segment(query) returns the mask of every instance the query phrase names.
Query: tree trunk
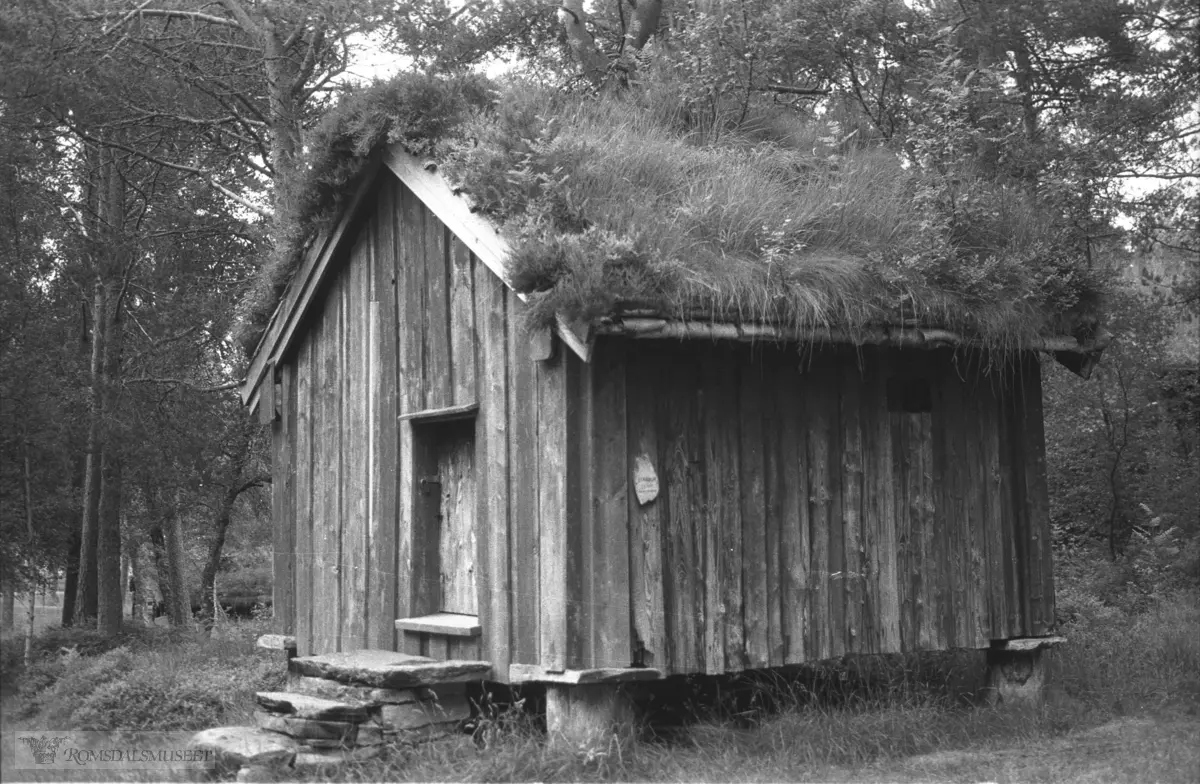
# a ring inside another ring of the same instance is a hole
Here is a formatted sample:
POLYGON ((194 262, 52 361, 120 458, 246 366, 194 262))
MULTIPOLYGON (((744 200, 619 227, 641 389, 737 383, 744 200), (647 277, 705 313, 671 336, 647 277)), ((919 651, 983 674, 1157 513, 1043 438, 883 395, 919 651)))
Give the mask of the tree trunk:
POLYGON ((65 572, 64 579, 63 598, 60 618, 62 626, 69 627, 74 623, 74 613, 76 605, 76 594, 78 583, 78 579, 80 548, 80 532, 77 528, 71 534, 66 546, 65 572))
POLYGON ((15 604, 15 592, 10 582, 5 581, 0 594, 0 628, 6 630, 10 630, 14 627, 15 604))
MULTIPOLYGON (((36 594, 37 588, 36 565, 31 562, 30 567, 26 633, 24 651, 24 663, 27 667, 31 664, 32 656, 32 645, 35 623, 36 594)), ((27 530, 27 536, 30 558, 35 551, 36 538, 34 532, 31 491, 30 470, 30 463, 27 449, 23 444, 24 489, 25 511, 27 530)))
POLYGON ((117 441, 111 432, 117 405, 118 384, 123 344, 123 328, 122 307, 119 292, 114 292, 110 297, 110 315, 105 331, 106 339, 103 383, 105 403, 104 407, 108 420, 101 470, 101 493, 98 511, 97 566, 98 626, 100 633, 106 636, 114 636, 120 632, 123 613, 124 590, 120 566, 122 553, 120 525, 122 492, 122 468, 117 441))
POLYGON ((210 544, 208 555, 201 576, 201 623, 205 634, 210 634, 216 618, 215 583, 215 576, 219 566, 222 552, 231 518, 232 508, 242 490, 237 487, 230 487, 224 496, 216 518, 213 538, 210 544))
POLYGON ((155 521, 149 531, 149 536, 152 550, 156 582, 166 615, 170 616, 173 600, 164 533, 159 517, 151 512, 151 519, 155 521))
POLYGON ((165 522, 165 548, 167 559, 167 567, 171 598, 169 609, 172 624, 180 627, 191 624, 191 603, 185 577, 185 559, 181 518, 177 506, 168 516, 165 522))
POLYGON ((76 623, 83 625, 90 623, 97 616, 97 555, 101 482, 102 421, 103 416, 102 371, 104 352, 104 331, 107 309, 107 288, 99 278, 95 283, 92 321, 91 386, 81 529, 76 586, 77 593, 74 605, 76 623))
POLYGON ((142 623, 151 623, 153 619, 147 611, 149 608, 146 599, 147 584, 143 574, 143 567, 141 555, 142 539, 139 535, 127 543, 127 550, 129 590, 131 597, 131 620, 142 623))
POLYGON ((596 87, 603 85, 607 78, 609 62, 607 58, 597 49, 594 38, 586 26, 587 16, 582 0, 565 0, 557 12, 573 54, 578 58, 585 77, 596 87))

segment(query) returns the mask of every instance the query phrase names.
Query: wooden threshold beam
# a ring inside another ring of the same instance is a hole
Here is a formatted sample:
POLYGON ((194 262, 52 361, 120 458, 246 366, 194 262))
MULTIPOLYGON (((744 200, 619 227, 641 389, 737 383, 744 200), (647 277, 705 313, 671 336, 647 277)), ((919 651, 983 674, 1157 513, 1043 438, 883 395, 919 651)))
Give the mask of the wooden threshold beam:
POLYGON ((467 404, 433 409, 428 409, 402 414, 397 417, 397 421, 413 421, 423 423, 429 423, 467 418, 475 415, 479 408, 479 404, 475 402, 467 404))
POLYGON ((450 636, 472 638, 481 635, 481 628, 478 616, 443 612, 416 617, 395 620, 395 629, 408 632, 438 634, 450 636))
POLYGON ((665 676, 660 670, 651 668, 610 668, 570 669, 558 672, 548 670, 538 665, 514 663, 509 666, 509 678, 511 683, 547 683, 569 685, 577 685, 662 680, 665 676))

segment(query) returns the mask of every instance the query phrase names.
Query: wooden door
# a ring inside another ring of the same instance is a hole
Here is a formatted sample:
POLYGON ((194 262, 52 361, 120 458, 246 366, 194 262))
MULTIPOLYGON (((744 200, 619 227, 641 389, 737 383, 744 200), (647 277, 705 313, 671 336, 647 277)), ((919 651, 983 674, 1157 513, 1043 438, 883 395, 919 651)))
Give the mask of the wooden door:
POLYGON ((440 483, 438 557, 439 567, 440 611, 473 615, 478 613, 476 593, 475 566, 476 545, 475 541, 476 485, 474 462, 474 420, 463 420, 445 424, 438 428, 440 437, 436 446, 438 479, 440 483))

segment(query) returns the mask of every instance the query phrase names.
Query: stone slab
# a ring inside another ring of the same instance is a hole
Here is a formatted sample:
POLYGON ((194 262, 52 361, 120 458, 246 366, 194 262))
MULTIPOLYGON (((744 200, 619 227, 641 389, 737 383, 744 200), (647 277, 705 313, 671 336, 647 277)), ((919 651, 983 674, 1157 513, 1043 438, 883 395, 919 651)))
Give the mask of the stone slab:
POLYGON ((236 781, 240 784, 263 784, 271 782, 277 782, 282 779, 281 771, 274 767, 262 765, 248 765, 239 769, 236 775, 236 781))
POLYGON ((308 739, 299 739, 300 747, 298 753, 308 750, 315 749, 320 750, 343 749, 349 748, 357 745, 357 738, 353 744, 346 741, 338 740, 306 738, 308 739))
POLYGON ((294 739, 311 739, 334 740, 353 743, 356 735, 357 724, 348 722, 325 721, 297 718, 289 718, 257 710, 254 715, 256 725, 262 729, 284 734, 294 739))
POLYGON ((257 703, 269 712, 288 715, 288 717, 321 720, 361 723, 369 718, 369 704, 332 700, 305 694, 285 692, 257 692, 256 697, 257 703))
POLYGON ((1049 636, 1047 637, 1025 638, 1018 638, 1001 641, 996 647, 997 649, 1011 651, 1029 651, 1052 647, 1062 644, 1067 642, 1066 638, 1061 636, 1049 636))
POLYGON ((295 652, 297 648, 296 638, 292 635, 270 634, 265 634, 257 637, 256 646, 261 649, 289 651, 295 652))
MULTIPOLYGON (((399 689, 387 689, 343 684, 333 680, 306 676, 290 671, 287 681, 287 687, 290 692, 310 695, 337 701, 343 701, 369 705, 384 704, 402 704, 435 698, 434 692, 427 688, 399 689)), ((466 685, 454 684, 449 687, 463 689, 466 685)), ((446 688, 439 686, 439 692, 446 688)))
POLYGON ((431 725, 463 721, 471 717, 471 706, 464 693, 436 701, 421 702, 399 705, 384 705, 377 709, 378 721, 385 729, 398 730, 415 729, 431 725))
POLYGON ((311 751, 304 751, 297 754, 292 764, 293 770, 297 772, 311 772, 336 767, 349 762, 361 762, 379 756, 384 748, 380 746, 372 746, 345 750, 311 751))
POLYGON ((217 768, 228 770, 249 766, 285 766, 291 763, 298 750, 298 744, 291 738, 256 727, 228 726, 204 730, 193 736, 188 745, 190 749, 212 751, 217 758, 217 768))
POLYGON ((492 668, 490 662, 456 660, 440 661, 388 651, 372 650, 326 654, 290 659, 289 666, 291 671, 305 676, 335 680, 342 683, 380 688, 401 689, 455 682, 469 682, 483 679, 490 675, 492 668))

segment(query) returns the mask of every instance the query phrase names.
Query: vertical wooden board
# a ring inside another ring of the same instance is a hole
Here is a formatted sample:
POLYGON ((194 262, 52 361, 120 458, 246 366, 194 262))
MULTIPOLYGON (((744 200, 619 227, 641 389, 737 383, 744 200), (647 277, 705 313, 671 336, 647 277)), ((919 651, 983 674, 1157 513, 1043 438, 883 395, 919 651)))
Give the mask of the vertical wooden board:
POLYGON ((668 556, 665 539, 671 480, 669 455, 660 448, 665 439, 656 416, 656 401, 668 392, 658 366, 641 360, 644 343, 635 342, 625 347, 627 439, 628 452, 625 465, 631 475, 649 465, 658 481, 658 496, 642 504, 634 488, 626 490, 628 508, 631 611, 637 665, 660 668, 668 667, 670 662, 667 639, 664 562, 668 556))
POLYGON ((709 674, 744 669, 746 665, 742 608, 742 556, 737 407, 738 403, 737 354, 728 346, 714 345, 703 351, 704 429, 707 514, 704 520, 705 530, 706 647, 705 666, 709 674))
POLYGON ((562 360, 565 374, 566 426, 566 509, 569 522, 566 534, 567 646, 566 666, 570 669, 587 668, 596 657, 594 643, 598 636, 596 603, 600 592, 599 586, 602 580, 598 572, 598 537, 595 522, 596 515, 592 505, 596 480, 593 464, 596 455, 595 436, 592 426, 594 401, 593 376, 594 365, 581 363, 575 355, 568 353, 562 360))
POLYGON ((786 651, 783 607, 785 572, 785 560, 783 550, 783 500, 788 490, 784 487, 781 433, 783 429, 779 407, 779 387, 782 375, 781 364, 792 358, 775 349, 764 350, 760 360, 761 374, 761 411, 759 419, 762 435, 762 483, 764 526, 765 615, 767 628, 767 666, 780 666, 784 664, 786 651))
POLYGON ((778 491, 771 494, 779 496, 780 516, 781 575, 783 582, 781 619, 784 629, 784 664, 796 664, 809 660, 819 643, 812 638, 813 588, 812 526, 810 512, 810 492, 808 427, 811 403, 800 372, 799 360, 794 354, 781 359, 775 400, 779 414, 779 470, 773 474, 778 477, 778 491))
POLYGON ((975 642, 973 580, 971 573, 969 486, 971 478, 970 457, 965 442, 973 428, 968 419, 970 412, 965 405, 965 383, 961 377, 968 363, 964 356, 955 354, 952 365, 943 377, 946 412, 944 436, 947 442, 947 471, 943 478, 943 489, 947 493, 949 532, 948 572, 951 576, 951 593, 953 604, 953 624, 947 628, 951 635, 951 647, 973 647, 975 642))
POLYGON ((370 646, 390 651, 396 647, 395 621, 399 616, 397 610, 397 529, 399 518, 399 441, 397 415, 398 363, 396 293, 398 254, 396 243, 396 188, 390 181, 379 187, 376 215, 373 221, 374 235, 372 267, 373 275, 369 358, 371 399, 370 426, 372 440, 370 542, 368 566, 372 588, 367 636, 370 646))
POLYGON ((272 492, 273 540, 272 581, 274 628, 278 633, 292 634, 294 630, 296 500, 295 495, 296 404, 295 381, 295 360, 279 366, 281 392, 280 397, 282 415, 272 423, 272 492))
POLYGON ((816 357, 811 367, 813 384, 812 393, 819 403, 823 431, 822 454, 824 482, 820 498, 824 500, 826 519, 826 567, 820 577, 823 582, 825 609, 823 649, 827 651, 826 657, 842 656, 846 651, 846 594, 844 508, 842 465, 841 392, 839 363, 847 361, 843 353, 832 351, 816 357))
POLYGON ((400 350, 399 387, 400 395, 399 414, 406 414, 426 408, 425 385, 425 332, 428 327, 428 317, 425 300, 426 286, 425 282, 424 209, 420 201, 404 185, 398 185, 399 217, 397 232, 400 255, 400 271, 397 298, 400 350))
POLYGON ((629 667, 633 654, 631 607, 632 590, 630 556, 630 478, 632 471, 629 461, 626 385, 626 343, 614 339, 597 345, 591 362, 592 398, 590 430, 594 451, 589 470, 593 475, 591 498, 585 498, 585 505, 592 510, 592 545, 595 551, 595 590, 587 611, 594 616, 592 650, 596 667, 629 667))
POLYGON ((509 360, 506 332, 507 308, 503 284, 482 264, 472 260, 474 321, 478 326, 479 411, 477 425, 477 451, 478 491, 477 541, 479 547, 477 583, 483 653, 494 665, 494 676, 507 680, 513 642, 510 632, 510 593, 513 585, 510 574, 509 461, 509 360))
MULTIPOLYGON (((538 454, 539 409, 536 365, 528 356, 526 336, 519 326, 523 308, 515 295, 506 290, 501 293, 505 297, 508 313, 507 325, 508 385, 508 415, 510 430, 509 453, 509 500, 511 535, 512 635, 512 662, 539 664, 540 634, 540 538, 538 454)), ((502 286, 498 280, 491 285, 502 286)))
POLYGON ((1004 580, 1008 631, 1011 636, 1023 636, 1028 612, 1024 582, 1021 576, 1022 550, 1020 543, 1020 533, 1023 529, 1023 492, 1024 474, 1020 469, 1019 454, 1015 434, 1017 418, 1016 407, 1016 376, 1014 368, 1006 367, 1003 373, 998 410, 999 455, 1001 483, 1005 490, 1001 497, 1001 505, 1004 580))
POLYGON ((739 466, 740 512, 742 531, 742 561, 734 567, 742 574, 745 665, 750 668, 764 668, 770 665, 770 609, 768 601, 768 571, 778 580, 777 568, 769 571, 767 564, 770 557, 778 558, 778 550, 767 551, 767 535, 763 414, 765 394, 764 362, 761 353, 740 351, 740 386, 737 409, 740 450, 739 466))
POLYGON ((319 339, 319 324, 315 322, 298 348, 296 363, 296 476, 296 605, 295 609, 297 649, 298 655, 305 656, 313 653, 312 636, 313 547, 313 397, 312 393, 316 370, 313 360, 313 346, 319 339))
POLYGON ((483 650, 480 638, 472 638, 450 637, 448 641, 448 659, 464 661, 478 661, 482 660, 491 661, 493 665, 493 675, 488 680, 507 680, 507 675, 499 673, 494 660, 488 659, 483 650))
POLYGON ((469 250, 457 237, 451 234, 449 248, 449 304, 450 348, 452 383, 452 405, 463 405, 477 402, 480 397, 476 389, 477 368, 480 362, 476 348, 476 329, 474 259, 469 250))
POLYGON ((477 508, 474 423, 467 420, 437 426, 437 474, 441 482, 440 487, 441 502, 436 545, 439 549, 441 603, 436 610, 471 615, 478 615, 476 588, 476 519, 477 508))
POLYGON ((999 399, 996 388, 999 374, 993 371, 987 374, 979 383, 980 416, 979 421, 984 483, 983 544, 986 562, 985 568, 987 592, 989 626, 988 631, 991 639, 1004 639, 1008 637, 1008 614, 1005 587, 1003 498, 1006 491, 1001 470, 999 399))
POLYGON ((897 568, 899 559, 897 542, 895 497, 896 489, 892 457, 891 423, 887 408, 887 379, 892 353, 874 348, 867 352, 863 394, 864 470, 864 550, 870 578, 867 584, 867 615, 873 633, 870 650, 879 653, 896 653, 902 650, 900 639, 900 604, 897 568))
MULTIPOLYGON (((422 409, 424 405, 422 378, 423 356, 422 307, 423 262, 418 252, 422 244, 418 240, 421 230, 419 206, 414 197, 398 180, 389 180, 393 202, 394 276, 396 366, 397 384, 394 391, 396 416, 422 409)), ((396 617, 401 618, 416 616, 413 599, 416 590, 413 577, 413 528, 415 518, 414 469, 415 450, 413 425, 409 419, 396 425, 397 482, 396 523, 396 617)), ((416 646, 411 635, 404 635, 398 640, 407 653, 416 646)))
POLYGON ((353 247, 345 275, 343 347, 341 361, 342 383, 342 483, 341 516, 342 521, 340 635, 342 650, 351 651, 365 647, 368 581, 367 576, 368 527, 367 514, 367 419, 366 359, 367 339, 365 327, 368 308, 369 235, 363 232, 353 247))
POLYGON ((661 372, 662 392, 657 398, 657 419, 664 434, 660 441, 661 461, 665 468, 667 511, 664 557, 666 564, 664 576, 664 611, 666 615, 669 671, 682 673, 701 672, 704 667, 704 570, 703 541, 705 528, 701 511, 705 492, 702 470, 702 441, 700 433, 702 391, 696 365, 690 352, 669 353, 656 346, 652 349, 641 348, 638 366, 642 373, 650 374, 656 366, 661 372))
POLYGON ((911 488, 908 479, 910 459, 907 449, 907 415, 889 402, 885 420, 889 427, 890 461, 891 481, 895 488, 893 498, 896 539, 896 573, 899 609, 899 634, 901 647, 904 652, 919 650, 917 631, 919 624, 916 617, 919 588, 916 584, 917 577, 913 569, 915 540, 919 533, 914 530, 909 493, 911 488))
POLYGON ((840 461, 842 513, 843 557, 840 581, 836 581, 830 586, 832 591, 838 591, 839 582, 844 603, 844 625, 842 633, 846 651, 852 653, 866 653, 871 651, 865 639, 867 635, 865 611, 867 578, 863 551, 864 537, 863 527, 864 453, 861 417, 863 377, 859 365, 862 357, 856 354, 842 354, 839 377, 839 410, 841 457, 840 461))
POLYGON ((967 574, 971 604, 968 637, 964 644, 968 647, 988 648, 990 637, 990 624, 985 532, 986 487, 985 434, 985 408, 982 398, 986 382, 982 377, 978 367, 979 355, 974 353, 972 364, 968 371, 967 380, 961 387, 964 395, 963 408, 965 416, 963 426, 964 439, 965 473, 966 545, 968 555, 967 574))
POLYGON ((398 459, 396 553, 397 568, 396 577, 396 613, 398 618, 415 617, 419 612, 413 598, 419 591, 418 578, 414 571, 417 564, 414 555, 420 537, 415 535, 418 498, 416 491, 417 455, 414 427, 410 419, 398 423, 397 444, 398 459))
POLYGON ((340 624, 339 616, 341 515, 340 505, 341 459, 341 348, 343 339, 342 322, 342 281, 339 277, 331 287, 326 298, 320 342, 318 346, 321 385, 315 389, 319 411, 319 437, 314 446, 319 453, 314 481, 317 493, 314 502, 314 540, 316 555, 314 578, 314 647, 319 654, 338 651, 340 624))
POLYGON ((539 535, 539 578, 540 586, 539 663, 551 672, 566 670, 568 651, 568 589, 569 525, 567 503, 567 416, 566 363, 560 351, 553 360, 536 364, 536 379, 538 418, 537 437, 537 479, 540 528, 539 535))
POLYGON ((424 634, 421 641, 422 649, 422 654, 437 661, 446 661, 450 659, 450 642, 447 636, 438 634, 424 634))
POLYGON ((907 414, 909 439, 908 450, 912 460, 909 474, 912 522, 916 546, 913 561, 913 575, 917 598, 918 641, 921 650, 941 649, 945 647, 941 621, 941 592, 938 548, 937 513, 939 501, 936 494, 933 415, 929 413, 907 414))
POLYGON ((1055 627, 1055 610, 1048 494, 1045 461, 1045 443, 1040 360, 1036 354, 1028 351, 1023 357, 1021 367, 1022 438, 1025 478, 1025 505, 1029 542, 1028 546, 1030 594, 1030 633, 1036 636, 1049 634, 1055 627))
POLYGON ((426 407, 439 408, 449 406, 453 398, 453 392, 449 291, 449 257, 448 230, 432 212, 423 207, 425 278, 425 348, 426 356, 425 367, 426 407))
MULTIPOLYGON (((317 654, 330 652, 326 645, 328 632, 322 627, 327 576, 333 566, 326 563, 326 547, 328 518, 327 497, 330 491, 327 470, 329 448, 327 440, 327 410, 325 390, 328 369, 326 363, 330 335, 336 332, 330 328, 328 315, 322 311, 319 317, 319 326, 315 332, 312 349, 314 372, 311 392, 312 400, 312 516, 311 549, 312 553, 311 628, 312 651, 317 654)), ((326 300, 325 309, 330 307, 326 300)))
POLYGON ((835 538, 831 533, 832 503, 835 489, 831 480, 830 454, 833 426, 837 422, 836 394, 828 389, 828 372, 822 372, 810 364, 802 377, 802 393, 805 404, 805 416, 810 517, 812 534, 811 539, 812 559, 809 573, 811 602, 810 620, 812 624, 809 641, 811 646, 807 658, 812 661, 834 657, 830 575, 834 568, 830 558, 831 541, 835 538))
MULTIPOLYGON (((933 583, 937 614, 933 618, 936 635, 935 647, 940 650, 955 646, 957 613, 955 594, 961 584, 962 565, 957 552, 958 525, 960 508, 955 504, 957 489, 954 485, 955 460, 958 456, 954 444, 955 427, 959 426, 959 420, 951 413, 948 393, 948 366, 943 362, 944 356, 939 352, 935 361, 931 389, 932 405, 933 485, 934 501, 932 550, 926 552, 926 579, 933 583)), ((933 612, 932 603, 928 609, 933 612)))

